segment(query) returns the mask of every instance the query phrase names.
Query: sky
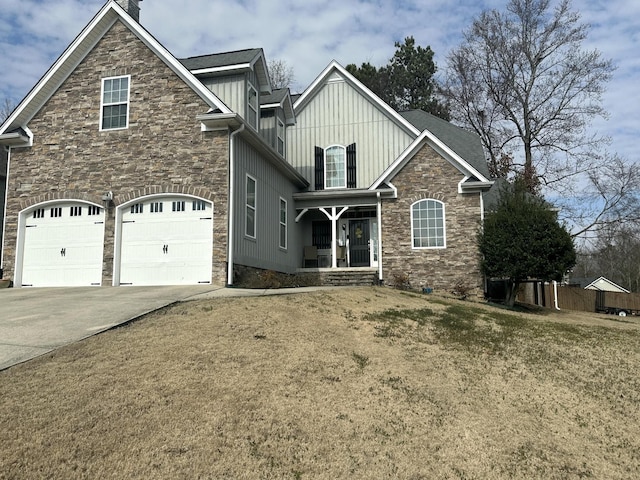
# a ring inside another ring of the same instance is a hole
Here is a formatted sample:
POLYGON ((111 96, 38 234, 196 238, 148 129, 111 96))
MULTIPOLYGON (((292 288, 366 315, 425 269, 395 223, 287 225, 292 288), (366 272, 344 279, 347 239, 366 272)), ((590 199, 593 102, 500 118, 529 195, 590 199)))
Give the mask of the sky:
MULTIPOLYGON (((344 65, 368 62, 376 66, 385 65, 395 52, 394 42, 403 42, 405 37, 413 36, 419 46, 430 46, 435 53, 434 59, 441 73, 445 68, 447 54, 461 43, 463 33, 483 9, 504 10, 507 0, 150 0, 140 2, 140 23, 177 58, 249 48, 263 47, 267 59, 283 60, 295 73, 294 92, 301 92, 333 59, 344 65)), ((0 0, 0 103, 8 99, 17 105, 104 4, 106 0, 0 0)), ((640 135, 640 2, 636 0, 573 0, 573 9, 581 13, 581 20, 592 26, 584 48, 599 50, 605 58, 612 59, 617 68, 605 94, 603 104, 609 115, 608 120, 595 120, 592 131, 612 137, 612 151, 631 161, 638 161, 637 145, 640 135)))

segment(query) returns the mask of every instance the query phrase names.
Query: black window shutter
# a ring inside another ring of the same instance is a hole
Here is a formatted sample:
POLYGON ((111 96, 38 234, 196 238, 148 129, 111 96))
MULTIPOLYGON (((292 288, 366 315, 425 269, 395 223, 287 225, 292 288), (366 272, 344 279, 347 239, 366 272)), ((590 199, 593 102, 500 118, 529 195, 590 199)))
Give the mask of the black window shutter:
POLYGON ((356 144, 354 143, 346 147, 347 167, 347 188, 356 188, 356 144))
POLYGON ((320 147, 316 146, 315 149, 315 190, 324 190, 324 149, 320 147))

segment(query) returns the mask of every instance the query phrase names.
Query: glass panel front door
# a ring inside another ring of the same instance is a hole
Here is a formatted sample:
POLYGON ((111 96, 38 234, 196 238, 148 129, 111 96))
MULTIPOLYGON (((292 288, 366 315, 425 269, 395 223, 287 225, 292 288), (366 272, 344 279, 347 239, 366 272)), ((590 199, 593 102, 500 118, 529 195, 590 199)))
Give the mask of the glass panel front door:
POLYGON ((350 264, 352 267, 370 266, 370 259, 369 246, 370 236, 369 219, 355 219, 349 221, 349 242, 350 264))

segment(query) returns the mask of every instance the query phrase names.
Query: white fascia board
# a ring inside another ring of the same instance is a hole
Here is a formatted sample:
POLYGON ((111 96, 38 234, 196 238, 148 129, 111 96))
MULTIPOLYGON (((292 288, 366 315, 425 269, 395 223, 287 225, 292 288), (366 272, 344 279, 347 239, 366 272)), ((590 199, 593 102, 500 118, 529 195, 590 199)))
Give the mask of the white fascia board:
POLYGON ((15 147, 31 146, 32 142, 32 137, 26 136, 18 132, 11 132, 11 133, 0 134, 0 145, 6 146, 15 147))
POLYGON ((213 107, 219 108, 222 112, 232 112, 229 108, 198 80, 150 34, 137 22, 132 19, 115 1, 110 0, 93 18, 61 55, 0 127, 0 135, 7 131, 20 127, 26 130, 26 125, 42 106, 57 90, 110 28, 119 19, 149 48, 160 58, 208 104, 213 107))
POLYGON ((146 30, 137 22, 130 17, 119 5, 112 0, 109 4, 119 13, 120 19, 136 36, 162 60, 188 85, 210 106, 218 108, 223 113, 232 113, 232 111, 210 90, 203 84, 158 41, 146 30))
POLYGON ((284 100, 283 102, 277 103, 268 104, 264 104, 259 107, 262 109, 271 108, 275 108, 279 107, 284 108, 284 104, 283 106, 284 100))
POLYGON ((369 189, 376 189, 386 180, 391 177, 400 170, 413 155, 426 143, 430 145, 442 156, 465 175, 467 179, 473 176, 481 181, 489 184, 493 183, 458 155, 450 148, 428 130, 424 130, 419 137, 414 140, 402 153, 382 174, 372 185, 369 189))
POLYGON ((480 181, 467 181, 472 177, 466 176, 458 183, 458 193, 473 193, 485 191, 489 189, 493 185, 494 181, 486 181, 488 182, 480 181))
POLYGON ((367 98, 374 104, 383 111, 400 126, 417 137, 421 132, 383 101, 361 82, 358 80, 336 61, 334 59, 321 73, 294 103, 294 110, 301 108, 309 101, 322 86, 327 79, 334 70, 344 77, 347 82, 367 98))
POLYGON ((252 66, 250 63, 246 63, 242 64, 238 64, 228 65, 217 67, 211 67, 200 69, 192 70, 189 72, 195 76, 214 73, 229 73, 233 71, 243 72, 246 71, 251 70, 252 66))
POLYGON ((626 293, 630 293, 630 291, 620 286, 603 276, 602 276, 595 280, 585 287, 585 289, 592 287, 596 289, 600 290, 597 285, 598 282, 603 282, 616 288, 620 290, 621 292, 626 293))
POLYGON ((108 19, 107 16, 110 12, 113 6, 111 0, 96 14, 90 22, 59 57, 27 95, 0 128, 0 134, 2 134, 8 129, 12 129, 20 127, 24 128, 33 115, 28 115, 28 118, 23 120, 22 115, 35 99, 39 97, 47 87, 51 87, 52 92, 46 96, 46 100, 39 102, 43 105, 64 81, 85 56, 78 60, 73 57, 82 46, 89 52, 95 45, 99 39, 91 40, 91 33, 104 23, 103 31, 107 31, 115 22, 116 18, 108 19), (63 75, 61 79, 55 77, 60 74, 64 67, 67 67, 67 73, 63 75), (68 68, 71 63, 72 68, 68 68))

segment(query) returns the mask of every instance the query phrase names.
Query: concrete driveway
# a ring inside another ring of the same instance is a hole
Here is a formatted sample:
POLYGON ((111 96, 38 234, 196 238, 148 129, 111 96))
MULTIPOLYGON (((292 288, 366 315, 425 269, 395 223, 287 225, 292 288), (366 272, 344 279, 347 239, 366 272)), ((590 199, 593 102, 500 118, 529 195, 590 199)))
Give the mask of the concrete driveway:
POLYGON ((308 287, 268 290, 227 288, 208 285, 188 286, 114 287, 36 288, 14 288, 0 289, 0 370, 44 354, 64 345, 70 344, 132 320, 150 312, 179 301, 212 297, 281 295, 320 290, 329 290, 341 287, 308 287))
POLYGON ((224 295, 228 289, 208 285, 202 286, 108 287, 54 288, 18 288, 0 289, 0 370, 25 361, 131 320, 161 307, 199 295, 224 295))

